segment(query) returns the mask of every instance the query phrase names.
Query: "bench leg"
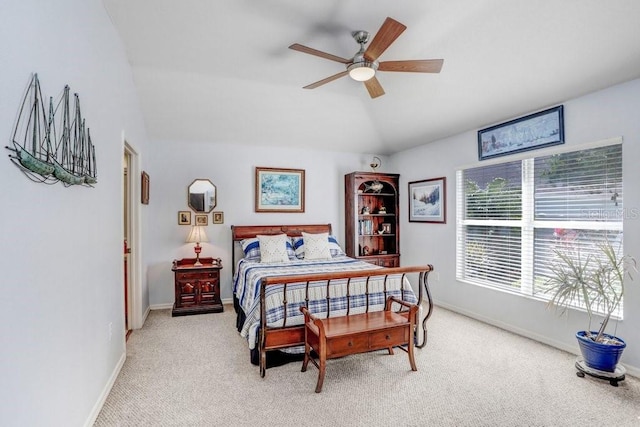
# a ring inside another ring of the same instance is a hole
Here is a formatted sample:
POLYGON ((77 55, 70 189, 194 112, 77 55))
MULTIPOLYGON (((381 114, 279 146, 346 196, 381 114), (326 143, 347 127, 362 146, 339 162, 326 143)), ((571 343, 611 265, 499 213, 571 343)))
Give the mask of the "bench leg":
POLYGON ((259 361, 260 369, 260 375, 263 379, 264 378, 266 374, 266 352, 267 351, 262 348, 260 350, 260 357, 259 361))
POLYGON ((392 347, 388 347, 388 354, 390 355, 394 355, 394 352, 392 347))
POLYGON ((321 356, 319 362, 319 371, 317 383, 315 391, 316 393, 320 393, 321 392, 324 380, 326 367, 326 358, 321 356))
POLYGON ((408 351, 407 351, 412 371, 417 371, 417 368, 414 356, 414 349, 413 336, 410 336, 410 338, 408 346, 408 351))
POLYGON ((305 338, 305 344, 304 357, 301 372, 306 372, 310 357, 310 346, 306 340, 305 338))
POLYGON ((325 376, 326 368, 327 352, 326 341, 323 341, 324 336, 323 336, 318 346, 318 362, 317 366, 319 371, 318 378, 315 391, 317 394, 321 392, 325 376))

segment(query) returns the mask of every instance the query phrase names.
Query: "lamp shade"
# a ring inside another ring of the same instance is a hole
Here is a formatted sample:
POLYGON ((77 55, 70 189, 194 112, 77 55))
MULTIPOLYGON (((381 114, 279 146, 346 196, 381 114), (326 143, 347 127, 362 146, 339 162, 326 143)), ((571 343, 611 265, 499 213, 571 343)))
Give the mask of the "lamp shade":
POLYGON ((186 240, 186 243, 194 243, 207 242, 209 241, 205 231, 204 227, 200 226, 192 226, 191 230, 186 240))
POLYGON ((357 81, 366 81, 374 77, 375 73, 375 69, 370 62, 361 62, 359 63, 355 63, 351 65, 347 68, 349 72, 351 78, 357 81))

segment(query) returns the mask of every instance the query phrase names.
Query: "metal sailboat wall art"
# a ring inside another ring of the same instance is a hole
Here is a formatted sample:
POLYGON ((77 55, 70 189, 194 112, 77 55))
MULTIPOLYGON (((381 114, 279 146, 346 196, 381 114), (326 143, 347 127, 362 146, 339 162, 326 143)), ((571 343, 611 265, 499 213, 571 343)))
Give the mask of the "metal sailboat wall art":
POLYGON ((95 147, 91 140, 90 132, 81 113, 79 96, 74 93, 74 102, 73 115, 70 106, 70 87, 66 85, 58 101, 54 104, 53 98, 49 97, 49 107, 46 113, 45 106, 37 74, 34 72, 21 104, 12 137, 12 146, 5 146, 11 152, 10 159, 32 181, 50 184, 61 182, 66 186, 77 185, 92 186, 97 183, 97 175, 95 147))

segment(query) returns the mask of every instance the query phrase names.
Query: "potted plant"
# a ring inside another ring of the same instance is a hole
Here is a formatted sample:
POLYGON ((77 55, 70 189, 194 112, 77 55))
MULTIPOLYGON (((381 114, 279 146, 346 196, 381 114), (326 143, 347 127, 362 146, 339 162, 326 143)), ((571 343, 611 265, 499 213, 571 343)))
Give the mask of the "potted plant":
POLYGON ((624 281, 626 276, 632 281, 631 271, 636 271, 636 260, 628 255, 620 256, 620 252, 609 241, 596 245, 597 250, 581 254, 579 249, 569 247, 562 250, 556 249, 557 261, 550 266, 551 276, 546 283, 548 291, 552 296, 548 304, 564 311, 578 301, 585 307, 589 318, 589 328, 576 334, 584 362, 587 367, 600 371, 614 372, 626 344, 623 339, 605 332, 611 318, 618 310, 624 294, 624 281), (597 314, 602 316, 602 321, 596 331, 591 330, 592 317, 597 314))

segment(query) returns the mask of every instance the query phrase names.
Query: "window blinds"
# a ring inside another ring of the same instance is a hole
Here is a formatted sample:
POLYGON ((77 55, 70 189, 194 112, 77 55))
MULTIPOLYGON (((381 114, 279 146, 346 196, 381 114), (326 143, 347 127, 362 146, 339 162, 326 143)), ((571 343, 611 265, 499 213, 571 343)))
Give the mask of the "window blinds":
POLYGON ((607 240, 622 249, 623 194, 622 181, 622 143, 516 160, 457 171, 457 279, 481 285, 510 289, 524 294, 544 297, 544 284, 549 274, 549 266, 556 258, 554 251, 570 247, 573 253, 597 255, 597 245, 607 240))

